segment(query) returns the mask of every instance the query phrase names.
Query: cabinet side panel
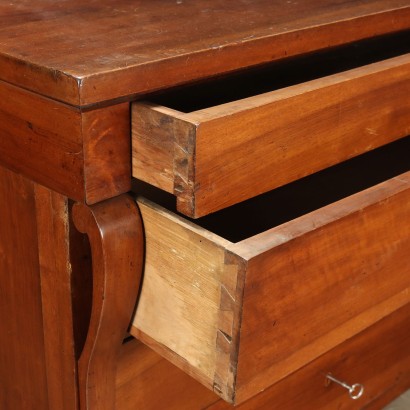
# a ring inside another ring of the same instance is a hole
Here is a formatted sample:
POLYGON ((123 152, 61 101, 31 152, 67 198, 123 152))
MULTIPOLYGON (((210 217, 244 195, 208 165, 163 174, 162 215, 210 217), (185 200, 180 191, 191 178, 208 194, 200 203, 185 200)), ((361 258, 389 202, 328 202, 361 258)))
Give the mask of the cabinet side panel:
POLYGON ((73 410, 77 408, 77 377, 75 353, 73 324, 72 291, 72 269, 69 257, 69 225, 68 198, 35 184, 35 193, 41 288, 44 336, 45 355, 47 376, 49 405, 51 409, 68 410, 73 410))
POLYGON ((49 409, 48 404, 42 318, 39 263, 37 252, 37 236, 34 191, 33 184, 22 177, 0 167, 0 408, 5 410, 24 409, 49 409))

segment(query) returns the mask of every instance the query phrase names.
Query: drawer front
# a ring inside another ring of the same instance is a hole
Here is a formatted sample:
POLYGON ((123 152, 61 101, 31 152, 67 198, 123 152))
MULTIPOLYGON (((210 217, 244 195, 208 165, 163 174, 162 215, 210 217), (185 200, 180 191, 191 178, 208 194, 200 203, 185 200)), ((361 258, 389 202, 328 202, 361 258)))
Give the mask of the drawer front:
POLYGON ((139 202, 146 232, 146 257, 144 282, 131 333, 145 342, 228 401, 241 403, 290 374, 410 301, 410 224, 402 222, 410 220, 410 173, 406 173, 344 199, 239 242, 233 243, 183 219, 141 198, 139 202))
MULTIPOLYGON (((237 407, 240 410, 270 410, 274 409, 287 410, 303 409, 308 410, 330 409, 349 410, 368 408, 379 408, 410 387, 410 305, 409 304, 383 319, 359 334, 343 343, 252 399, 237 407), (328 373, 349 384, 360 383, 364 388, 362 396, 355 400, 351 399, 347 390, 325 378, 328 373)), ((221 401, 206 408, 209 410, 228 410, 233 408, 229 405, 221 401)))
POLYGON ((245 99, 188 113, 183 113, 167 107, 148 103, 133 103, 132 112, 133 176, 176 195, 178 210, 186 215, 196 218, 213 212, 275 188, 347 159, 410 134, 410 53, 401 56, 245 99))
MULTIPOLYGON (((320 357, 311 363, 236 408, 240 410, 293 410, 297 409, 312 410, 380 408, 410 386, 410 311, 410 303, 320 357), (329 372, 350 383, 361 383, 364 387, 364 394, 357 400, 350 399, 346 390, 326 381, 325 376, 329 372), (369 407, 370 403, 376 407, 369 407)), ((135 340, 123 346, 117 372, 117 408, 121 410, 156 410, 160 409, 175 410, 187 409, 192 410, 233 410, 232 405, 220 400, 166 360, 162 359, 151 350, 135 340)))

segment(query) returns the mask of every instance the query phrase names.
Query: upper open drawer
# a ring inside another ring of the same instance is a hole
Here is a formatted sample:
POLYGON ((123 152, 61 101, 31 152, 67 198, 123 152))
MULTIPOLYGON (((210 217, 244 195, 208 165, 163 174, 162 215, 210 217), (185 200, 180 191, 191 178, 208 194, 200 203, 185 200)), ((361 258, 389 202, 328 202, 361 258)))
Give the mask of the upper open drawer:
POLYGON ((178 210, 188 216, 197 218, 242 201, 407 135, 410 131, 410 54, 403 54, 410 43, 408 36, 402 35, 387 39, 362 43, 275 65, 266 69, 172 92, 148 102, 135 102, 132 109, 133 176, 176 195, 178 210))

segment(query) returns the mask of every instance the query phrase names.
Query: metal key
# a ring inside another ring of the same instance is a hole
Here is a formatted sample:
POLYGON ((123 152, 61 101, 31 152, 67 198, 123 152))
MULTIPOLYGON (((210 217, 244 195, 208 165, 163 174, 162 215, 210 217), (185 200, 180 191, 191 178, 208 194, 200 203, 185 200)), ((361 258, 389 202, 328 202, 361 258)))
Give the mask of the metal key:
POLYGON ((350 385, 333 377, 331 374, 326 374, 326 378, 336 383, 345 388, 349 391, 349 395, 351 399, 355 400, 361 397, 364 391, 364 387, 362 384, 356 383, 352 385, 350 385))

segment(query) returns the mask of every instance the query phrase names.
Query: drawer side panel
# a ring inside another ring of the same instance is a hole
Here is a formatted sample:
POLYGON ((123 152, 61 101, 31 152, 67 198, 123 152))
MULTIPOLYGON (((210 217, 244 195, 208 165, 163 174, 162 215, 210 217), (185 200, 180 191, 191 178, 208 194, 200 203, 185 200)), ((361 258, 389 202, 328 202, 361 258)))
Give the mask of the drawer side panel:
MULTIPOLYGON (((313 222, 311 230, 260 254, 249 261, 244 297, 243 320, 241 329, 236 402, 241 402, 289 374, 410 301, 410 208, 410 189, 404 189, 373 204, 317 228, 313 222)), ((398 182, 392 179, 376 188, 382 192, 386 184, 398 182)), ((367 193, 363 192, 354 197, 348 198, 349 204, 367 193)), ((321 212, 338 212, 334 205, 321 212)), ((297 219, 291 223, 297 228, 297 219)))
POLYGON ((194 217, 202 216, 255 196, 408 135, 410 130, 410 56, 406 55, 303 84, 192 114, 194 119, 201 122, 198 127, 195 166, 195 212, 194 217))
POLYGON ((228 400, 232 400, 234 379, 236 374, 236 365, 231 365, 232 360, 236 363, 237 354, 238 318, 242 285, 238 285, 239 266, 234 256, 228 258, 224 247, 217 243, 214 238, 208 238, 197 229, 190 229, 187 224, 179 223, 178 217, 172 217, 158 207, 139 201, 146 237, 146 250, 144 278, 140 297, 131 329, 131 333, 165 357, 204 384, 228 400))

